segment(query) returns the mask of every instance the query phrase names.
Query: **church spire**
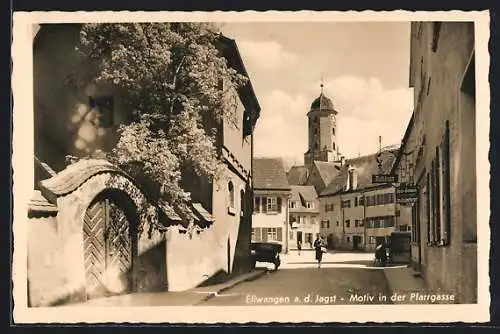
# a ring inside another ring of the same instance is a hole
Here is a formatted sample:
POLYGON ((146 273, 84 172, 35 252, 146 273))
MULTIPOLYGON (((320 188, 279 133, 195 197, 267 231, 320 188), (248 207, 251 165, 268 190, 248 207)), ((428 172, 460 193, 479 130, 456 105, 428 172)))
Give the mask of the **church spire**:
POLYGON ((323 75, 321 72, 321 76, 320 83, 321 81, 320 85, 321 91, 321 95, 323 95, 323 86, 324 88, 323 79, 323 75))

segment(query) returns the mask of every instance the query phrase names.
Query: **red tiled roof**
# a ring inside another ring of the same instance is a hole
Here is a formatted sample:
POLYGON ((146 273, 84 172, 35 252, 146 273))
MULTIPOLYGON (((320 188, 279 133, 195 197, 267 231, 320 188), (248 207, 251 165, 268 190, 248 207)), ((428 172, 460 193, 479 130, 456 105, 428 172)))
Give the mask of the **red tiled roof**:
POLYGON ((340 169, 334 162, 314 161, 314 165, 315 165, 319 173, 321 178, 326 186, 333 180, 335 176, 339 173, 340 169))
POLYGON ((53 217, 57 216, 58 210, 57 206, 51 203, 42 195, 40 191, 35 190, 33 197, 28 204, 28 217, 31 218, 49 217, 53 217))
POLYGON ((306 183, 307 179, 307 170, 305 166, 292 166, 288 172, 287 173, 287 177, 289 185, 303 185, 306 183))
POLYGON ((290 190, 283 162, 281 158, 253 158, 253 185, 254 189, 262 189, 285 190, 290 190))
POLYGON ((70 193, 76 190, 76 189, 90 178, 98 174, 108 172, 116 172, 125 176, 126 174, 120 169, 106 160, 90 159, 82 159, 70 165, 60 172, 52 177, 51 178, 40 181, 40 187, 45 195, 51 202, 55 202, 56 198, 70 193))
POLYGON ((291 200, 300 200, 300 196, 301 197, 306 201, 313 201, 317 199, 317 194, 315 189, 314 186, 301 186, 294 185, 290 186, 292 194, 291 196, 292 196, 291 200))

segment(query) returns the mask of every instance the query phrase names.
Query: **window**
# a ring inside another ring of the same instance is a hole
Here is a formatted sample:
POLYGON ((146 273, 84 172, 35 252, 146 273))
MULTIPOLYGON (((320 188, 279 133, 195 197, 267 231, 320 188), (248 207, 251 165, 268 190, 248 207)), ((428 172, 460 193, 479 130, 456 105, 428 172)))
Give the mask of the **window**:
POLYGON ((114 101, 112 97, 89 97, 89 107, 96 112, 95 125, 100 127, 107 128, 112 127, 114 122, 113 118, 114 108, 114 101))
POLYGON ((266 206, 266 212, 277 212, 277 201, 276 197, 267 197, 266 206))
POLYGON ((428 235, 428 242, 430 246, 445 246, 449 244, 450 240, 451 217, 450 216, 450 199, 449 150, 449 124, 447 121, 444 137, 441 144, 435 149, 435 157, 431 164, 431 167, 428 184, 428 216, 429 216, 427 229, 428 235))
POLYGON ((357 219, 355 219, 354 223, 354 227, 358 227, 359 223, 359 220, 357 219))
POLYGON ((290 201, 289 204, 289 208, 296 208, 297 207, 296 202, 297 201, 290 201))
POLYGON ((358 205, 358 197, 355 197, 354 200, 354 206, 357 207, 358 205))
POLYGON ((358 201, 358 205, 360 206, 364 206, 364 196, 360 196, 358 201))
POLYGON ((253 130, 253 126, 251 117, 251 113, 246 109, 245 109, 243 117, 243 136, 244 138, 251 135, 253 130))
POLYGON ((365 220, 361 219, 359 221, 359 227, 363 227, 364 225, 364 221, 365 220))
POLYGON ((261 211, 261 197, 254 197, 254 205, 253 212, 256 213, 260 213, 261 211))
POLYGON ((346 220, 345 222, 346 228, 350 228, 350 220, 346 220))
POLYGON ((437 50, 438 43, 442 22, 434 22, 433 25, 433 37, 431 47, 433 52, 436 52, 437 50))
POLYGON ((332 135, 335 135, 335 128, 332 128, 332 135))
POLYGON ((235 200, 234 195, 235 197, 234 190, 234 186, 232 182, 230 181, 228 184, 228 190, 229 202, 229 206, 230 208, 234 208, 234 202, 235 200))
POLYGON ((240 193, 240 216, 244 216, 245 212, 245 194, 243 190, 241 190, 240 193))
POLYGON ((289 233, 289 238, 290 240, 294 240, 294 234, 291 230, 289 233))
POLYGON ((375 236, 370 236, 369 241, 370 244, 375 244, 376 243, 376 239, 375 236))
POLYGON ((329 204, 328 202, 326 205, 325 203, 325 212, 329 212, 334 211, 334 204, 332 203, 329 204))
POLYGON ((341 207, 344 208, 350 208, 351 206, 350 200, 343 200, 341 203, 341 207))
POLYGON ((347 243, 348 242, 350 242, 350 238, 348 235, 346 238, 347 243))
POLYGON ((326 229, 330 228, 330 224, 329 220, 325 220, 327 221, 321 221, 321 227, 324 228, 328 228, 326 229))
POLYGON ((314 204, 311 202, 306 202, 306 206, 309 210, 310 209, 314 208, 314 204))
POLYGON ((267 228, 266 230, 267 236, 267 240, 272 241, 282 241, 282 228, 278 227, 280 228, 267 228))
POLYGON ((335 152, 336 149, 335 142, 332 142, 332 148, 335 152))
POLYGON ((218 80, 217 84, 218 90, 223 91, 224 91, 225 86, 225 82, 223 78, 221 76, 218 80))
POLYGON ((339 227, 339 221, 336 221, 336 226, 339 227))
POLYGON ((267 239, 270 240, 277 240, 278 238, 277 228, 268 228, 267 231, 267 239))
POLYGON ((261 229, 262 228, 252 228, 252 233, 251 238, 252 236, 252 241, 260 241, 262 240, 261 229))

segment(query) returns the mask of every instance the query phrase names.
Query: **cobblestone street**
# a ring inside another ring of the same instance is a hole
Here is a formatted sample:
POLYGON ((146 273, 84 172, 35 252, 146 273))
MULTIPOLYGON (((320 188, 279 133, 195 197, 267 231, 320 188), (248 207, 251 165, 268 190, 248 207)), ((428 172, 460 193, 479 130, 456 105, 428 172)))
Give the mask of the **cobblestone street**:
MULTIPOLYGON (((380 299, 379 296, 390 296, 389 287, 382 268, 371 267, 373 263, 373 253, 326 253, 320 269, 314 261, 314 251, 302 251, 300 256, 294 251, 282 257, 282 266, 276 271, 270 271, 262 277, 254 281, 246 282, 215 296, 200 305, 295 305, 313 304, 318 305, 351 304, 390 304, 390 297, 386 300, 380 299)), ((258 265, 267 266, 259 263, 258 265)))

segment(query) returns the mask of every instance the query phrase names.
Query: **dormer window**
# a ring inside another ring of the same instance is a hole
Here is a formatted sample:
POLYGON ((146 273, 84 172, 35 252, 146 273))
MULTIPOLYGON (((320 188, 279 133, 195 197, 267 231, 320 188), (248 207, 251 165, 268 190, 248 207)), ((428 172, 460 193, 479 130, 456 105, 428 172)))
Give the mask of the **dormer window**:
POLYGON ((353 166, 349 166, 348 173, 347 183, 346 188, 348 190, 355 190, 357 187, 357 173, 353 166))

